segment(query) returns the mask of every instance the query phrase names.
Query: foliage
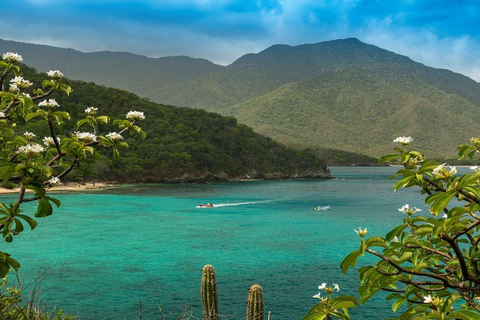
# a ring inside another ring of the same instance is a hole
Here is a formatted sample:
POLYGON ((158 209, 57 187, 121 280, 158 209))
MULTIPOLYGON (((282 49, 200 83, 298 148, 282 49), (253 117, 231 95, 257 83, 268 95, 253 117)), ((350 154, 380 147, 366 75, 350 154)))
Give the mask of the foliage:
MULTIPOLYGON (((46 311, 41 311, 37 301, 32 300, 25 303, 22 297, 22 290, 15 286, 10 286, 7 278, 3 278, 2 283, 0 283, 0 315, 1 319, 6 320, 72 320, 76 318, 64 314, 63 310, 54 310, 50 312, 46 311)), ((36 295, 34 294, 30 296, 36 297, 36 295)))
MULTIPOLYGON (((399 318, 403 320, 414 319, 480 319, 480 250, 479 246, 480 236, 480 169, 476 166, 471 168, 472 172, 459 176, 455 167, 447 167, 439 162, 426 159, 420 152, 408 149, 412 139, 408 137, 399 137, 394 141, 401 143, 401 147, 395 148, 397 153, 382 157, 380 161, 400 160, 404 165, 393 178, 401 178, 394 184, 394 190, 416 186, 425 197, 425 203, 429 208, 429 213, 422 215, 418 213, 422 210, 408 204, 398 210, 406 215, 402 223, 394 228, 383 237, 377 236, 366 238, 367 230, 357 230, 361 240, 360 248, 347 255, 340 267, 345 274, 350 267, 357 265, 357 260, 367 253, 378 258, 376 264, 359 267, 359 276, 361 283, 358 290, 363 304, 380 291, 390 292, 386 300, 392 301, 392 311, 401 313, 399 318)), ((480 138, 471 138, 471 145, 460 145, 459 150, 459 158, 480 156, 480 138)))
POLYGON ((339 292, 340 290, 338 284, 333 284, 329 287, 326 282, 324 283, 317 288, 327 294, 323 297, 321 292, 312 297, 317 298, 321 301, 310 309, 307 315, 302 320, 312 320, 335 319, 347 320, 351 319, 347 308, 352 308, 359 304, 357 299, 355 297, 347 295, 333 296, 334 291, 339 292))
MULTIPOLYGON (((127 119, 113 121, 120 131, 101 134, 102 126, 110 121, 110 117, 97 114, 98 108, 88 107, 74 130, 64 130, 71 117, 52 96, 56 96, 60 93, 69 95, 73 92, 70 86, 62 82, 63 74, 57 70, 48 72, 48 79, 36 78, 33 82, 24 78, 19 63, 23 60, 22 56, 9 52, 2 55, 3 59, 0 63, 0 89, 0 131, 0 176, 4 183, 19 188, 17 199, 11 203, 0 203, 0 229, 5 241, 10 242, 25 229, 25 223, 33 230, 38 224, 35 218, 47 217, 53 213, 53 206, 60 207, 60 201, 50 196, 49 192, 52 187, 62 182, 74 169, 87 165, 98 157, 97 147, 107 148, 113 151, 114 158, 118 157, 120 148, 125 148, 129 145, 123 141, 123 133, 138 133, 144 138, 145 134, 135 123, 144 118, 142 112, 132 111, 127 114, 127 119), (23 204, 28 202, 36 202, 37 206, 33 212, 24 213, 23 204), (36 135, 25 128, 38 128, 36 135), (84 126, 87 131, 76 131, 84 126), (38 82, 42 86, 33 89, 38 82)), ((11 268, 18 270, 21 265, 7 253, 0 251, 0 277, 4 277, 11 268)))

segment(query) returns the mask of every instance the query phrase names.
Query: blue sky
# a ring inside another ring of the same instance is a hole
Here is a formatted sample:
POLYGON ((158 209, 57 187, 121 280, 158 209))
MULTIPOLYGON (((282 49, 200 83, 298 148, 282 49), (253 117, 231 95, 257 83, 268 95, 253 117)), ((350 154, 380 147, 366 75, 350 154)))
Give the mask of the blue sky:
POLYGON ((406 56, 430 66, 449 69, 466 75, 480 82, 480 1, 476 0, 307 0, 260 0, 244 1, 222 0, 135 0, 125 1, 97 0, 0 0, 2 15, 0 22, 0 38, 5 39, 71 48, 86 52, 106 50, 131 52, 151 57, 182 55, 207 59, 220 64, 229 64, 244 54, 252 52, 258 52, 274 44, 296 45, 352 37, 406 56))

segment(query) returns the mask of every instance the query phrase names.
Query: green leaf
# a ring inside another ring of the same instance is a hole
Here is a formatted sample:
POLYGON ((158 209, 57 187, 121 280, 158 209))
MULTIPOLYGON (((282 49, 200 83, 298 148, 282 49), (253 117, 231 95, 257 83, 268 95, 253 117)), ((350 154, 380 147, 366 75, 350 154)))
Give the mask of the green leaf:
POLYGON ((396 183, 395 183, 394 187, 394 191, 396 191, 401 188, 405 187, 410 184, 411 181, 415 178, 416 178, 416 175, 413 174, 405 177, 396 183))
POLYGON ((12 172, 12 168, 9 166, 2 166, 4 167, 0 167, 0 176, 3 181, 7 181, 9 178, 12 172))
POLYGON ((30 113, 25 116, 25 121, 28 121, 36 117, 43 116, 44 116, 45 112, 42 110, 38 110, 34 113, 30 113))
POLYGON ((398 299, 392 304, 392 311, 395 312, 397 311, 400 306, 408 300, 405 296, 404 298, 398 299))
POLYGON ((35 217, 46 217, 52 214, 53 213, 53 209, 50 203, 47 198, 43 198, 39 200, 39 202, 37 212, 35 213, 35 217))
POLYGON ((452 319, 471 320, 480 320, 480 314, 476 312, 467 310, 456 310, 458 311, 454 311, 448 314, 448 318, 446 319, 452 319))
POLYGON ((96 121, 96 123, 101 124, 105 124, 109 122, 110 120, 111 119, 107 116, 99 116, 95 119, 96 121))
POLYGON ((52 202, 58 207, 60 207, 61 203, 58 199, 50 197, 51 196, 46 196, 43 198, 47 199, 52 202))
POLYGON ((436 201, 431 208, 433 214, 438 215, 449 203, 454 196, 455 196, 456 192, 455 190, 451 190, 451 191, 446 192, 441 196, 436 201))
POLYGON ((349 268, 355 266, 358 259, 361 254, 362 256, 362 254, 360 250, 356 250, 352 252, 342 261, 340 266, 343 273, 344 273, 345 275, 349 268))
POLYGON ((379 158, 377 162, 377 163, 381 163, 390 161, 394 159, 401 158, 401 154, 390 154, 392 155, 387 155, 379 158))
POLYGON ((386 234, 386 235, 385 239, 388 241, 392 241, 396 236, 398 237, 401 233, 407 226, 407 224, 403 224, 396 227, 386 234))
POLYGON ((17 217, 19 217, 26 221, 29 225, 32 231, 33 230, 34 230, 37 225, 38 225, 37 221, 36 221, 32 218, 26 215, 22 214, 18 214, 17 217))
POLYGON ((303 320, 324 320, 327 315, 325 313, 321 312, 317 312, 315 313, 309 314, 302 319, 303 320))
POLYGON ((373 246, 377 246, 385 248, 388 248, 388 245, 383 238, 378 236, 374 236, 366 240, 366 242, 369 247, 373 246))

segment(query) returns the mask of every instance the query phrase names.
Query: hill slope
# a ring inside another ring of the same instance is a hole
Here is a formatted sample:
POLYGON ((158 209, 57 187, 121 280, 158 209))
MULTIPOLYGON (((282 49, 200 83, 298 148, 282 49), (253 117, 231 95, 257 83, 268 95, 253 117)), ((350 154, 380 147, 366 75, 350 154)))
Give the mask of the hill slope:
MULTIPOLYGON (((467 77, 447 70, 431 68, 405 57, 354 39, 344 39, 297 46, 275 45, 257 54, 247 54, 228 66, 222 67, 205 61, 179 57, 153 59, 122 53, 101 53, 87 54, 49 47, 49 50, 61 50, 55 55, 67 61, 62 69, 68 76, 72 73, 81 75, 84 79, 115 87, 124 88, 158 102, 203 109, 233 116, 262 133, 294 147, 318 149, 323 148, 338 149, 379 156, 391 150, 393 137, 403 135, 414 136, 415 147, 427 150, 430 156, 454 156, 454 149, 473 135, 479 134, 472 118, 480 104, 480 84, 467 77), (67 56, 74 53, 82 56, 81 63, 74 62, 67 56), (165 61, 164 67, 155 69, 147 63, 165 61), (85 75, 81 74, 80 68, 85 69, 85 75), (171 64, 165 62, 169 59, 173 59, 171 64)), ((49 70, 44 61, 31 64, 43 71, 49 70)), ((37 46, 27 48, 24 43, 18 51, 26 56, 23 50, 40 50, 37 46)), ((0 51, 5 43, 0 40, 0 51)))
POLYGON ((42 45, 37 45, 12 41, 0 40, 0 52, 12 51, 20 53, 28 64, 41 72, 59 69, 70 79, 89 81, 105 86, 127 90, 143 97, 147 97, 147 92, 158 89, 165 85, 178 82, 191 81, 204 74, 218 71, 224 68, 204 59, 197 59, 181 56, 159 58, 155 59, 124 52, 103 52, 85 53, 70 49, 65 49, 42 45))
MULTIPOLYGON (((91 83, 65 80, 73 88, 73 92, 69 97, 61 96, 56 97, 62 109, 68 111, 73 119, 64 125, 67 135, 78 130, 74 125, 83 115, 86 108, 93 106, 98 108, 100 114, 110 115, 113 119, 124 118, 128 111, 137 110, 145 113, 146 119, 139 124, 148 135, 144 141, 136 137, 126 139, 130 147, 118 161, 112 162, 107 156, 110 151, 106 150, 96 165, 90 168, 80 168, 76 178, 140 182, 178 182, 260 178, 270 179, 287 178, 328 178, 330 175, 323 161, 316 157, 308 150, 296 151, 256 133, 249 127, 237 123, 237 119, 197 109, 183 108, 153 103, 126 91, 108 88, 91 83)), ((46 129, 36 122, 28 123, 21 129, 30 131, 41 137, 47 134, 46 129)), ((42 76, 27 68, 24 76, 35 83, 40 83, 47 75, 42 76)), ((104 132, 115 131, 111 124, 103 127, 104 132)))

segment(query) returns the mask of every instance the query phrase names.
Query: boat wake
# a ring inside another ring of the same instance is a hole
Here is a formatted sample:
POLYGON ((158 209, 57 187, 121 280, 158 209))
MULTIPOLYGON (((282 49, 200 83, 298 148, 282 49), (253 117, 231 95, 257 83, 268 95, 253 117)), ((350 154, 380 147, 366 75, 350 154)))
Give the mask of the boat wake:
POLYGON ((247 202, 229 203, 225 203, 213 204, 213 207, 201 206, 196 206, 196 208, 216 208, 220 207, 237 206, 248 205, 252 204, 267 203, 271 201, 249 201, 251 202, 247 202))

